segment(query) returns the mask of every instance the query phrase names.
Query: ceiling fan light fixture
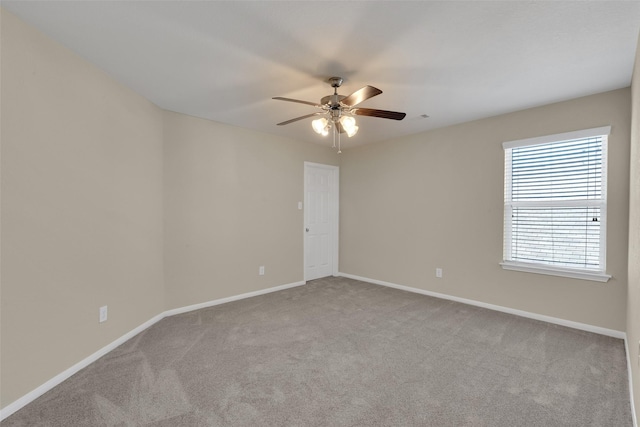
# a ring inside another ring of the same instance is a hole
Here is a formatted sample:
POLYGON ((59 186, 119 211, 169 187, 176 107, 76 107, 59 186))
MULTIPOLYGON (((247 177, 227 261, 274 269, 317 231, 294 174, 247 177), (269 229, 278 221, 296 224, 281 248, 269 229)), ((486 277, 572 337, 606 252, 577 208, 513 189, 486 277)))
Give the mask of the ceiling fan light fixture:
POLYGON ((312 121, 312 127, 315 132, 319 134, 324 136, 328 135, 328 120, 323 117, 312 121))
POLYGON ((340 119, 341 124, 346 128, 355 126, 355 122, 356 123, 354 118, 350 116, 342 116, 340 119))
POLYGON ((359 128, 356 124, 355 118, 350 116, 343 116, 340 118, 340 122, 348 137, 350 137, 354 136, 357 132, 359 128))

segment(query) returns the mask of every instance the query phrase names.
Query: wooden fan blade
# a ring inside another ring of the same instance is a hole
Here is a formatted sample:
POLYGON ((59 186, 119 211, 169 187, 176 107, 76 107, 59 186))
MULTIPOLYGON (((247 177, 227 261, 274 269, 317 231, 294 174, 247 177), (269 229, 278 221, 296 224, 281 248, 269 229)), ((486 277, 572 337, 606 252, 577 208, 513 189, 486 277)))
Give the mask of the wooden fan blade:
POLYGON ((279 126, 285 125, 314 116, 326 114, 323 112, 315 112, 317 113, 313 113, 285 121, 277 124, 279 126))
POLYGON ((341 103, 346 105, 352 107, 368 99, 378 95, 383 92, 379 89, 368 85, 349 95, 340 101, 341 103))
POLYGON ((281 97, 274 97, 271 99, 298 103, 314 106, 320 108, 322 106, 316 103, 306 101, 293 99, 289 98, 281 97))
POLYGON ((375 109, 363 108, 358 108, 351 111, 357 115, 368 116, 382 118, 397 120, 401 120, 405 118, 406 113, 391 111, 375 109))

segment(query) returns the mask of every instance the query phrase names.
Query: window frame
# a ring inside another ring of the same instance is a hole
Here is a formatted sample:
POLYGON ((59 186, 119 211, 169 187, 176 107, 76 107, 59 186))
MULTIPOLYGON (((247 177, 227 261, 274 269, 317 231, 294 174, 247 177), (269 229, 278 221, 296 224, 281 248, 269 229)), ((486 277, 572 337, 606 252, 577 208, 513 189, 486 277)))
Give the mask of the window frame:
POLYGON ((504 156, 504 206, 503 229, 503 260, 500 264, 503 269, 517 271, 604 282, 606 282, 612 277, 606 273, 607 213, 607 208, 608 138, 610 134, 611 125, 589 129, 504 142, 503 146, 504 156), (599 252, 600 270, 557 266, 540 263, 515 261, 511 260, 512 237, 511 232, 512 221, 507 219, 511 217, 512 202, 510 198, 512 181, 511 176, 511 149, 522 147, 594 137, 602 135, 602 197, 595 202, 576 201, 556 202, 543 202, 549 205, 560 207, 585 206, 590 203, 600 207, 600 234, 599 239, 600 243, 599 252))

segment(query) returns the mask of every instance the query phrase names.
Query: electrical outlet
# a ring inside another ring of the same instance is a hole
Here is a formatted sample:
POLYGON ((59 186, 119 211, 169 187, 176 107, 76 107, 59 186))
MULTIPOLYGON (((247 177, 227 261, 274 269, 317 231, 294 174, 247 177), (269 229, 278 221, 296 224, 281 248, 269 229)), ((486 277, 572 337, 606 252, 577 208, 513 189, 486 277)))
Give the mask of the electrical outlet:
POLYGON ((101 323, 107 321, 108 314, 108 310, 107 306, 103 306, 99 308, 99 322, 101 323))
POLYGON ((436 268, 436 277, 438 278, 442 278, 443 274, 442 268, 436 268))
POLYGON ((259 275, 264 275, 265 273, 265 268, 264 266, 260 266, 259 269, 259 275))

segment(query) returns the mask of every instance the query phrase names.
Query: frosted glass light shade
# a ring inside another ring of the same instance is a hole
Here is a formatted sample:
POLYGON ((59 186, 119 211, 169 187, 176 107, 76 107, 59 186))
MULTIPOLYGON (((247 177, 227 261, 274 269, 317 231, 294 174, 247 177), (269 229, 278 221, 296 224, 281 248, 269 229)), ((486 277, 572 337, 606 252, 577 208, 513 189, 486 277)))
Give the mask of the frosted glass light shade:
POLYGON ((312 127, 315 132, 324 136, 326 136, 328 133, 327 125, 328 123, 327 119, 323 117, 312 121, 312 127))
POLYGON ((354 118, 350 116, 344 116, 340 118, 340 122, 343 128, 346 132, 349 138, 356 134, 359 128, 356 124, 356 122, 354 118))

